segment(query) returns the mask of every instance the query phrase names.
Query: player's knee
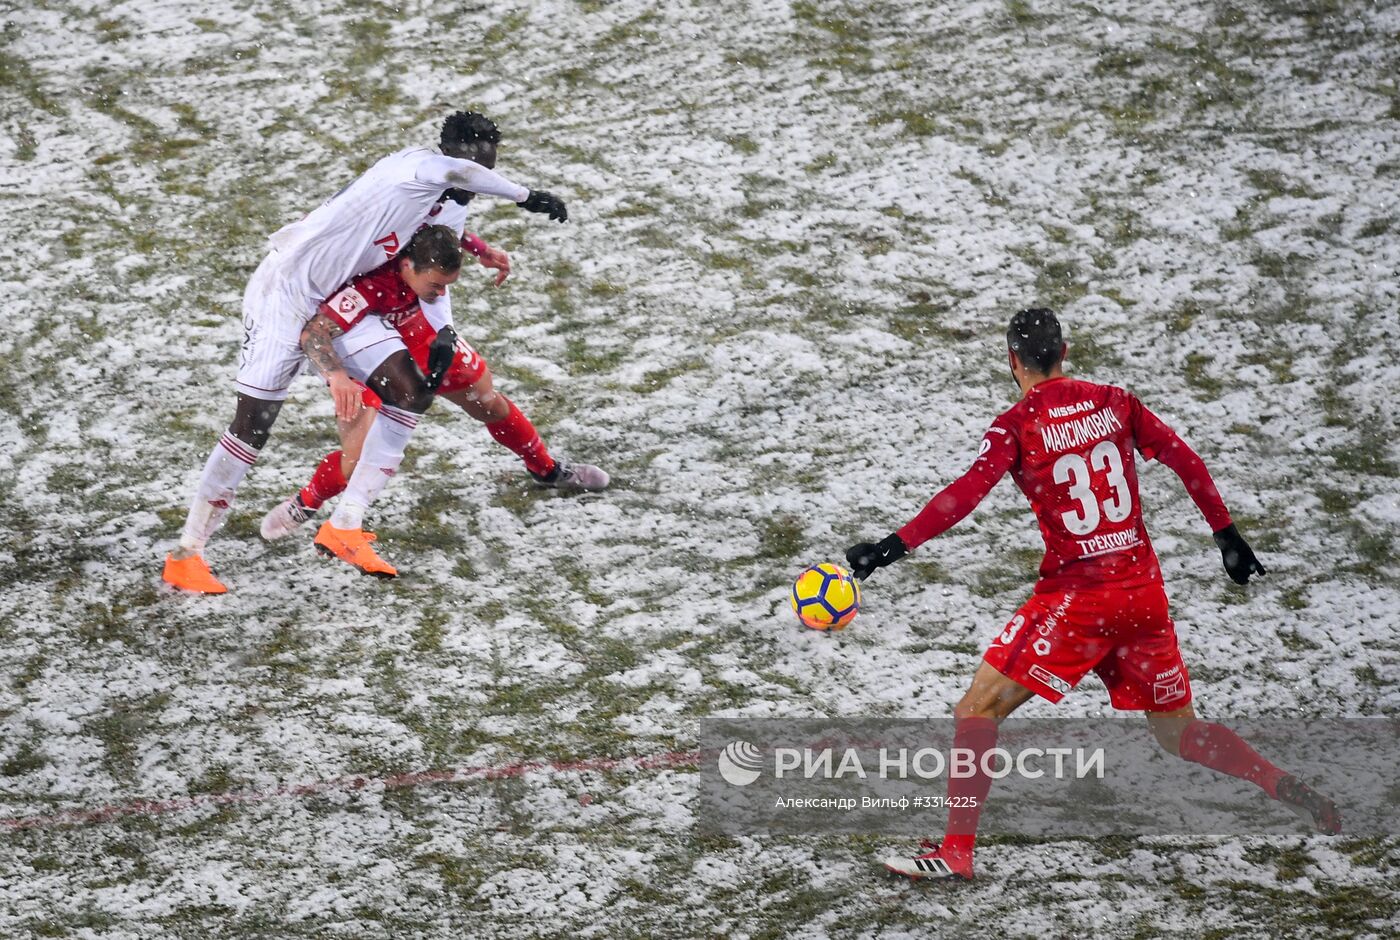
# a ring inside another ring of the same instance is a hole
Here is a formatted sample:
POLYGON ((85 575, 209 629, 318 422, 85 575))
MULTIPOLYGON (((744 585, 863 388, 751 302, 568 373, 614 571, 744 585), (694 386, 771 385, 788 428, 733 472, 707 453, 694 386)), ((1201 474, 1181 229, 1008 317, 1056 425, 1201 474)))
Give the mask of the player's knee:
POLYGON ((238 400, 234 418, 229 427, 229 432, 237 439, 257 450, 261 450, 269 438, 271 429, 280 411, 281 402, 261 400, 240 394, 238 400))
POLYGON ((406 410, 421 414, 427 411, 435 397, 434 391, 424 382, 411 389, 405 404, 399 406, 406 410))
POLYGON ((987 701, 973 700, 965 697, 956 704, 953 711, 955 719, 960 720, 971 718, 987 718, 999 721, 1004 716, 999 713, 995 701, 987 701))
POLYGON ((505 396, 497 392, 493 392, 481 401, 481 406, 483 415, 482 420, 487 423, 495 423, 507 419, 510 415, 511 401, 505 396))
POLYGON ((1182 728, 1180 724, 1176 722, 1153 721, 1149 716, 1148 723, 1154 737, 1162 749, 1174 756, 1179 756, 1182 728))
POLYGON ((427 411, 435 396, 434 390, 430 388, 421 374, 400 374, 391 380, 371 386, 384 402, 396 408, 420 414, 427 411))

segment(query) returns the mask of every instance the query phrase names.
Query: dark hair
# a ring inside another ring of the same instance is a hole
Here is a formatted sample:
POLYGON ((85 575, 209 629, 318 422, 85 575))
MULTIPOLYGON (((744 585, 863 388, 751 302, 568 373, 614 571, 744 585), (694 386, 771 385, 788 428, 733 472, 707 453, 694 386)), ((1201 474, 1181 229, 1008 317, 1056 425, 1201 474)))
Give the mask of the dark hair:
POLYGON ((430 225, 416 232, 402 251, 402 255, 408 257, 417 271, 431 268, 450 274, 457 272, 462 265, 462 251, 459 238, 451 228, 443 225, 430 225))
POLYGON ((1048 374, 1061 360, 1064 344, 1061 326, 1054 312, 1047 308, 1031 308, 1019 311, 1012 317, 1007 332, 1008 347, 1015 352, 1025 366, 1043 374, 1048 374))
POLYGON ((446 118, 442 127, 440 145, 444 151, 461 149, 466 146, 480 142, 497 145, 502 137, 495 123, 478 112, 458 111, 446 118))

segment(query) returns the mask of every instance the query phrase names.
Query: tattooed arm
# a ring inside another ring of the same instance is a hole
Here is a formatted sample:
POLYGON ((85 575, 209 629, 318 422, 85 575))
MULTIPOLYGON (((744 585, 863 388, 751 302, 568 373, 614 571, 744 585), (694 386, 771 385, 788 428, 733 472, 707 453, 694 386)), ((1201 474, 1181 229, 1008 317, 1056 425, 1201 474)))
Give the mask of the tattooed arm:
POLYGON ((334 340, 345 332, 324 312, 319 312, 304 327, 300 338, 302 348, 309 360, 328 382, 335 404, 337 418, 348 421, 354 417, 360 405, 361 388, 348 374, 333 345, 334 340))

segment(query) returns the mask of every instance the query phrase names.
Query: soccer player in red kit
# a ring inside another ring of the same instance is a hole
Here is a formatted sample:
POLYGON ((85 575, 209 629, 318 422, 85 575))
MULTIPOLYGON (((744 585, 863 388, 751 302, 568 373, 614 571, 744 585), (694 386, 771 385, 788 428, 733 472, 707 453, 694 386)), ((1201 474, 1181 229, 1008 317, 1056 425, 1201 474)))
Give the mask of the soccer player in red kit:
POLYGON ((1067 349, 1058 320, 1049 309, 1018 311, 1007 330, 1011 371, 1024 396, 991 424, 970 471, 934 496, 911 522, 878 543, 858 543, 845 553, 855 576, 862 580, 962 520, 1008 471, 1031 503, 1047 547, 1033 595, 992 642, 965 695, 957 705, 954 747, 973 752, 975 773, 949 779, 950 810, 946 838, 920 857, 884 859, 887 870, 913 878, 971 878, 977 823, 992 780, 982 768, 982 756, 996 745, 999 723, 1035 695, 1057 703, 1092 669, 1106 683, 1113 708, 1145 711, 1150 729, 1167 752, 1250 782, 1307 817, 1323 832, 1340 832, 1340 816, 1333 802, 1270 763, 1227 727, 1196 719, 1187 669, 1180 654, 1158 563, 1141 515, 1133 450, 1174 470, 1211 527, 1228 575, 1239 584, 1265 571, 1236 528, 1202 460, 1177 434, 1124 389, 1068 378, 1060 367, 1067 349))
MULTIPOLYGON (((290 534, 312 517, 323 502, 345 491, 370 427, 376 420, 416 421, 416 416, 384 408, 376 389, 350 381, 343 366, 357 364, 367 373, 367 363, 382 358, 385 344, 406 347, 413 361, 404 367, 425 378, 428 391, 452 401, 486 424, 493 437, 518 454, 539 483, 566 489, 601 490, 609 484, 608 474, 594 466, 557 461, 551 456, 531 422, 506 396, 495 390, 487 363, 447 325, 436 329, 426 317, 420 302, 435 302, 459 276, 463 248, 482 258, 490 249, 473 234, 460 239, 449 226, 431 225, 418 230, 397 257, 354 279, 325 300, 303 333, 307 354, 331 383, 343 448, 324 457, 306 488, 270 511, 261 524, 262 537, 272 541, 290 534), (366 318, 382 320, 377 330, 366 330, 366 318), (336 338, 345 363, 325 338, 336 338)), ((368 545, 373 536, 358 529, 342 531, 334 516, 320 527, 315 541, 318 549, 375 576, 394 577, 398 572, 368 545)))

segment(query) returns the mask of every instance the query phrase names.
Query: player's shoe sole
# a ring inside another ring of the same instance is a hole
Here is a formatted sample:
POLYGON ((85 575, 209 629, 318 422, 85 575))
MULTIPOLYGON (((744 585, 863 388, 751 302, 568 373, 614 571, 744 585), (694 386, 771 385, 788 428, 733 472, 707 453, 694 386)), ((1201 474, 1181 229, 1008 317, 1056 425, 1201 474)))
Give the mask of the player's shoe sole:
POLYGON ((941 846, 937 846, 931 851, 915 858, 901 858, 889 857, 882 859, 881 863, 889 873, 914 880, 970 881, 973 877, 971 856, 944 855, 941 846))
POLYGON ((295 496, 281 502, 265 516, 260 525, 260 535, 264 540, 275 541, 292 535, 314 515, 314 511, 309 512, 299 505, 295 496))
POLYGON ((162 574, 162 580, 180 590, 192 593, 207 594, 222 594, 227 592, 227 587, 214 576, 201 555, 193 555, 184 559, 175 559, 173 554, 167 556, 162 574))
POLYGON ((1339 834, 1342 830, 1342 821, 1340 811, 1333 801, 1291 775, 1279 780, 1276 790, 1278 800, 1295 812, 1301 818, 1322 832, 1333 835, 1339 834))
POLYGON ((318 552, 325 556, 338 558, 365 574, 382 579, 397 578, 398 570, 376 553, 370 544, 376 538, 375 534, 358 529, 340 529, 333 527, 328 520, 319 529, 314 543, 318 552))

